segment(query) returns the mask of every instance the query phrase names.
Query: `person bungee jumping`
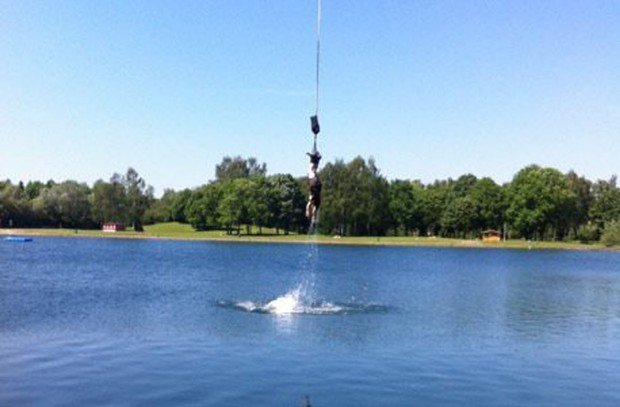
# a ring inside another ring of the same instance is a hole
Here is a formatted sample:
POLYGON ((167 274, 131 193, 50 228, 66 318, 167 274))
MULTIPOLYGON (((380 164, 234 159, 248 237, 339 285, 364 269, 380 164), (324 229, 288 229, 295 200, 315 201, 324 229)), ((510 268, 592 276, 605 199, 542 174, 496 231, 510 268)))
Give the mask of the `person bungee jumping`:
POLYGON ((311 123, 311 130, 314 136, 313 148, 311 153, 306 153, 310 158, 307 183, 308 187, 308 202, 306 206, 306 216, 310 223, 310 233, 316 232, 318 221, 318 214, 321 203, 321 193, 322 185, 317 171, 321 159, 321 155, 317 148, 317 137, 320 131, 320 127, 318 118, 319 108, 319 93, 320 37, 321 15, 321 0, 317 0, 316 62, 316 67, 315 110, 315 114, 310 117, 311 123))
POLYGON ((309 196, 307 205, 306 206, 306 216, 309 220, 312 227, 317 224, 318 213, 321 203, 321 191, 322 185, 317 171, 321 156, 319 152, 315 148, 312 153, 306 153, 310 158, 307 183, 309 196))

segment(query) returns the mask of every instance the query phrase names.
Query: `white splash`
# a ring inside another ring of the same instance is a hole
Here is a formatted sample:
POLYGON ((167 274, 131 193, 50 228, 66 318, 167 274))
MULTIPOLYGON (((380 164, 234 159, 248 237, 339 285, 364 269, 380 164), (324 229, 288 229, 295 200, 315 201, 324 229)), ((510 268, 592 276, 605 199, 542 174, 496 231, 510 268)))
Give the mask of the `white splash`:
MULTIPOLYGON (((306 283, 301 283, 294 289, 285 294, 265 303, 246 301, 235 302, 233 307, 249 312, 268 313, 278 315, 305 314, 313 314, 317 315, 324 314, 336 314, 344 312, 351 311, 351 307, 341 304, 336 304, 325 301, 314 301, 306 283)), ((220 305, 227 305, 223 301, 220 305)))
POLYGON ((300 300, 300 292, 299 288, 294 290, 267 303, 263 308, 264 311, 275 314, 287 314, 298 313, 303 312, 304 307, 300 300))

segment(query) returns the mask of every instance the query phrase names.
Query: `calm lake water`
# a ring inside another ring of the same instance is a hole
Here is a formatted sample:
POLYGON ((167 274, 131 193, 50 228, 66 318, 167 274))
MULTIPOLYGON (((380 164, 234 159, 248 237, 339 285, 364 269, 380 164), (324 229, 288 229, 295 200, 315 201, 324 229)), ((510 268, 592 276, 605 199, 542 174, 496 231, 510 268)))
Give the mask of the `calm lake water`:
POLYGON ((620 253, 416 248, 372 248, 305 245, 277 245, 101 239, 36 238, 30 243, 0 242, 0 406, 35 405, 97 405, 300 406, 306 394, 312 406, 509 405, 620 405, 620 253))

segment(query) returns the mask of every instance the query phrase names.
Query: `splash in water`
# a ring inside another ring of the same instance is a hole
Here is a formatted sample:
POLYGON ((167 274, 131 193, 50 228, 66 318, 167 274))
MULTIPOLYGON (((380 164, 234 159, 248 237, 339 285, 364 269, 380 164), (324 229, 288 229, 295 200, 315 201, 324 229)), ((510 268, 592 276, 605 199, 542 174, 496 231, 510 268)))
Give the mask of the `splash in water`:
POLYGON ((385 312, 389 309, 384 306, 373 304, 342 303, 325 301, 315 301, 309 296, 304 282, 294 289, 281 296, 269 301, 260 302, 248 301, 219 301, 218 305, 222 307, 248 312, 281 315, 299 314, 320 315, 330 315, 360 313, 385 312))
MULTIPOLYGON (((313 315, 330 315, 364 313, 379 313, 388 311, 388 306, 373 304, 333 302, 318 299, 315 290, 316 268, 317 268, 319 252, 317 244, 310 244, 306 255, 300 265, 301 282, 293 289, 278 297, 264 301, 254 301, 250 300, 238 301, 221 300, 217 302, 218 306, 239 311, 255 313, 282 315, 306 314, 313 315)), ((316 234, 310 234, 310 238, 316 241, 318 238, 316 234)))

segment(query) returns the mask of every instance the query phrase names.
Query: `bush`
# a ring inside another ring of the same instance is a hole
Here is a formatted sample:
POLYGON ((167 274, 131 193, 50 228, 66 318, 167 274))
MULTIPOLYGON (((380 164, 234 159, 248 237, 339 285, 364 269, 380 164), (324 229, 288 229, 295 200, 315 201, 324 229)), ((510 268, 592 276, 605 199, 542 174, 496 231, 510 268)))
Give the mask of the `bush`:
POLYGON ((598 241, 600 237, 600 231, 595 225, 591 224, 581 225, 577 231, 576 238, 582 243, 588 243, 598 241))
POLYGON ((603 232, 601 237, 601 241, 604 245, 609 247, 614 246, 620 246, 620 221, 615 221, 606 224, 603 232))

